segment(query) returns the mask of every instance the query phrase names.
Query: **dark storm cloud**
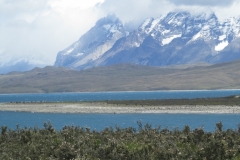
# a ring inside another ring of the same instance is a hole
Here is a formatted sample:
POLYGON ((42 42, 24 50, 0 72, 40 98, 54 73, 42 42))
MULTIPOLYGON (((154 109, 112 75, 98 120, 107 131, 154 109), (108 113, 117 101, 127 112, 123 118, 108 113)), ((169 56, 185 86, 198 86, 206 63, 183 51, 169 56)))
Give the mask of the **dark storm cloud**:
POLYGON ((231 5, 236 1, 236 2, 240 0, 168 0, 170 2, 176 5, 193 5, 208 6, 213 6, 211 7, 218 6, 229 6, 231 5))

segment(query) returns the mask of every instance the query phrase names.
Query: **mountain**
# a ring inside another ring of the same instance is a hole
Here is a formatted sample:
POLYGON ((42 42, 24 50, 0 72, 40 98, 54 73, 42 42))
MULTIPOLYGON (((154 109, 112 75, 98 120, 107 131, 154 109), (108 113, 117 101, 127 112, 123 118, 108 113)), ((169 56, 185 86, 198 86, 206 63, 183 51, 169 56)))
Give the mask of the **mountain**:
POLYGON ((4 74, 8 73, 12 71, 21 71, 21 72, 30 70, 36 67, 43 67, 47 65, 48 61, 43 59, 41 56, 37 55, 31 56, 17 57, 13 57, 6 54, 1 54, 0 57, 0 74, 4 74))
POLYGON ((77 68, 88 67, 87 64, 94 61, 98 59, 107 51, 112 47, 117 40, 125 36, 126 36, 125 30, 124 30, 122 22, 113 14, 109 14, 108 16, 97 21, 96 25, 92 28, 85 34, 76 42, 64 50, 58 53, 56 63, 55 61, 55 66, 65 66, 71 68, 77 68))
POLYGON ((75 43, 63 51, 59 52, 54 66, 63 66, 75 69, 82 69, 123 63, 127 63, 154 66, 165 66, 183 64, 192 64, 204 62, 213 64, 232 61, 240 58, 240 48, 239 44, 240 40, 240 18, 230 18, 221 23, 212 11, 207 11, 205 12, 194 13, 186 12, 171 12, 164 16, 157 18, 148 18, 136 29, 127 34, 126 33, 120 20, 114 16, 111 15, 99 20, 93 28, 85 34, 75 43), (110 26, 114 26, 114 34, 110 35, 119 35, 117 36, 108 36, 112 29, 110 26), (98 51, 102 46, 107 46, 104 50, 98 51), (91 37, 96 37, 96 39, 91 37))
POLYGON ((63 92, 85 92, 108 91, 140 91, 163 90, 179 90, 212 89, 233 89, 240 88, 240 61, 233 61, 235 62, 217 64, 208 66, 199 66, 181 67, 176 68, 172 67, 159 67, 125 64, 121 64, 110 66, 103 66, 79 71, 60 67, 54 67, 36 68, 30 71, 24 72, 14 72, 0 76, 0 93, 40 93, 63 92))

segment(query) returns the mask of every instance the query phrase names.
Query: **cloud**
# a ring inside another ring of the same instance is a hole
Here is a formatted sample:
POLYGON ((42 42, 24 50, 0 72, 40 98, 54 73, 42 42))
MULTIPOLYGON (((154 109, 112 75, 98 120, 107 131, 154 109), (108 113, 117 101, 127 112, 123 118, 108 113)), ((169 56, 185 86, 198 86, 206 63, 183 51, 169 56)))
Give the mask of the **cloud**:
POLYGON ((123 0, 119 1, 115 0, 106 0, 100 5, 100 9, 104 12, 107 13, 112 12, 116 13, 123 21, 130 21, 136 19, 141 19, 149 17, 156 17, 160 16, 164 13, 168 12, 169 10, 173 9, 173 5, 167 1, 165 0, 158 1, 156 0, 123 0))
POLYGON ((121 19, 124 24, 125 22, 125 28, 130 31, 134 29, 140 25, 145 19, 151 17, 155 18, 160 17, 160 16, 165 14, 174 9, 174 4, 171 3, 166 0, 160 0, 162 1, 156 0, 120 0, 122 1, 114 0, 105 0, 104 2, 99 5, 98 6, 99 11, 100 10, 103 15, 105 15, 109 13, 114 13, 121 19))
POLYGON ((57 10, 64 13, 68 11, 69 10, 75 9, 82 10, 88 9, 93 7, 97 4, 102 3, 105 1, 103 0, 90 0, 84 1, 74 0, 68 1, 70 0, 50 0, 52 1, 48 1, 48 5, 49 5, 55 10, 57 10))
POLYGON ((91 28, 94 24, 102 16, 98 11, 95 6, 96 5, 103 2, 103 0, 90 0, 86 1, 72 0, 43 0, 39 1, 33 0, 20 0, 16 1, 10 0, 0 0, 0 49, 5 52, 2 52, 1 60, 4 57, 42 57, 42 59, 47 65, 51 65, 54 63, 56 56, 59 51, 65 49, 69 45, 78 40, 81 35, 91 28))
POLYGON ((223 20, 230 17, 236 16, 240 16, 240 10, 238 9, 240 5, 240 0, 195 0, 197 1, 191 0, 123 0, 119 1, 115 0, 105 0, 100 6, 100 10, 105 14, 112 12, 116 13, 122 21, 126 23, 130 22, 134 20, 135 27, 141 23, 145 19, 151 17, 155 18, 166 14, 171 11, 187 10, 191 12, 200 11, 204 12, 211 10, 216 13, 216 14, 220 20, 223 20))
POLYGON ((29 21, 30 19, 33 20, 36 15, 43 10, 47 3, 47 0, 36 1, 30 0, 20 0, 16 1, 8 0, 0 0, 0 14, 1 18, 4 18, 4 20, 12 20, 23 19, 29 21))
POLYGON ((176 5, 186 5, 190 6, 194 5, 199 6, 224 6, 224 7, 229 6, 233 4, 235 0, 170 0, 168 1, 176 5))

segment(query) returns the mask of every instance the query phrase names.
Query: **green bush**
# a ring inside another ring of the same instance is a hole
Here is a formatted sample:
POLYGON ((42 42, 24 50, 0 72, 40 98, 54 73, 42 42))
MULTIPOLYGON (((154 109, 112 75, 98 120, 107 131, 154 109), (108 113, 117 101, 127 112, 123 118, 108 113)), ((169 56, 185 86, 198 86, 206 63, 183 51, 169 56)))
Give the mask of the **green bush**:
POLYGON ((144 125, 138 122, 139 129, 131 128, 121 128, 116 126, 115 128, 106 128, 99 132, 94 130, 92 131, 88 128, 83 128, 76 126, 66 126, 61 130, 57 132, 51 124, 52 123, 44 123, 43 128, 19 128, 19 126, 14 130, 9 129, 5 126, 1 126, 0 145, 0 159, 58 159, 62 160, 71 159, 117 159, 115 160, 124 159, 135 160, 144 159, 206 159, 210 160, 221 159, 239 159, 240 155, 240 135, 239 130, 222 130, 222 123, 216 123, 216 132, 205 132, 202 127, 191 130, 189 126, 185 126, 182 130, 177 129, 169 130, 167 128, 161 129, 160 127, 154 128, 149 124, 144 125))

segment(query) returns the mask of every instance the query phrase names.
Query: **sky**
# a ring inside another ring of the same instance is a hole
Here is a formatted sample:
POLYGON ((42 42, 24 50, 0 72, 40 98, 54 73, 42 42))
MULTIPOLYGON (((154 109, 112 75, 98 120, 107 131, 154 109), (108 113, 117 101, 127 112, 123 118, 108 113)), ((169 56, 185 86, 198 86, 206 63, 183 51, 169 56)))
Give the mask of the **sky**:
POLYGON ((81 35, 88 31, 92 27, 93 27, 97 20, 105 16, 109 13, 115 13, 123 22, 127 24, 130 22, 137 26, 146 18, 152 17, 155 18, 165 14, 171 11, 180 10, 188 10, 192 11, 209 9, 215 12, 220 20, 235 16, 236 17, 240 16, 240 0, 157 0, 0 0, 0 66, 6 59, 29 58, 35 59, 39 63, 43 63, 46 65, 53 65, 55 61, 57 53, 66 48, 79 39, 81 35))

